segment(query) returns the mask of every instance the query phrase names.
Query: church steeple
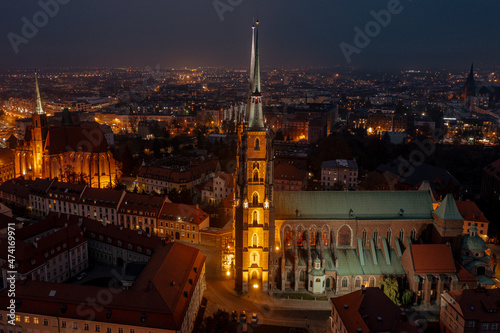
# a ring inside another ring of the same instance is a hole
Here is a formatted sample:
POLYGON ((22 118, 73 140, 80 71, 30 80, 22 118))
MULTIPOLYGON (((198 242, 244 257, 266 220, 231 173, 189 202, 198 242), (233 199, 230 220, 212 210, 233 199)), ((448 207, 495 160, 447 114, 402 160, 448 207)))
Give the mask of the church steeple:
POLYGON ((37 72, 35 72, 35 81, 36 85, 35 89, 36 93, 36 98, 34 114, 44 114, 45 112, 43 111, 41 99, 38 82, 37 72))
POLYGON ((250 97, 248 102, 249 116, 249 128, 254 129, 264 129, 263 115, 262 106, 261 85, 260 80, 260 61, 259 57, 258 34, 258 29, 259 21, 257 21, 255 26, 252 27, 252 52, 251 57, 250 80, 250 97))

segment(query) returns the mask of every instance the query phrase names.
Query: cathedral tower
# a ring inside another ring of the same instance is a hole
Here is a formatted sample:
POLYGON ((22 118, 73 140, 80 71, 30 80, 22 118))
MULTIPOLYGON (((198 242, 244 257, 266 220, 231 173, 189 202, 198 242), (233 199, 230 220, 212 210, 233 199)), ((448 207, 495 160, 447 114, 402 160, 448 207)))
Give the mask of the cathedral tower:
POLYGON ((45 113, 43 110, 41 98, 39 88, 38 82, 37 73, 35 73, 35 90, 36 94, 35 109, 34 113, 32 116, 33 123, 32 130, 32 137, 33 143, 32 147, 33 161, 33 167, 31 171, 32 173, 30 176, 33 178, 43 178, 43 172, 42 168, 43 164, 43 152, 46 138, 47 134, 47 118, 45 113))
POLYGON ((237 167, 235 199, 235 257, 235 290, 245 293, 251 290, 259 290, 267 293, 269 281, 269 264, 270 252, 274 244, 274 207, 272 197, 273 176, 272 167, 272 139, 268 129, 264 125, 260 79, 260 68, 258 38, 258 20, 256 26, 252 27, 252 46, 249 93, 249 97, 247 109, 248 122, 241 127, 237 156, 238 162, 237 167))

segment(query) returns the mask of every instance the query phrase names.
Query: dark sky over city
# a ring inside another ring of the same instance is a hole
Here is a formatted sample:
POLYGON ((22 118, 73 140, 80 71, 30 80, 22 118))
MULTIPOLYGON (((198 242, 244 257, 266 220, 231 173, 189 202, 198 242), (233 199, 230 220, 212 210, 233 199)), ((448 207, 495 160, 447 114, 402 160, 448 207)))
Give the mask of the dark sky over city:
MULTIPOLYGON (((396 0, 375 1, 371 0, 266 0, 63 0, 57 13, 44 22, 44 14, 38 14, 43 10, 39 2, 48 3, 57 0, 2 1, 0 18, 0 50, 1 68, 22 68, 72 66, 76 67, 97 66, 140 66, 185 67, 209 66, 248 67, 252 19, 258 16, 260 23, 262 66, 349 66, 338 44, 344 42, 355 47, 355 27, 365 30, 366 24, 375 19, 370 12, 386 9, 396 0), (23 35, 23 17, 30 23, 37 19, 40 26, 34 36, 23 35), (8 34, 25 38, 15 53, 8 34), (223 13, 217 13, 214 2, 231 7, 223 13)), ((402 69, 467 69, 473 61, 479 69, 493 70, 500 52, 498 33, 500 29, 500 2, 493 0, 463 1, 401 0, 396 14, 391 15, 390 23, 376 31, 368 44, 358 48, 359 53, 352 53, 350 65, 373 70, 402 69)))

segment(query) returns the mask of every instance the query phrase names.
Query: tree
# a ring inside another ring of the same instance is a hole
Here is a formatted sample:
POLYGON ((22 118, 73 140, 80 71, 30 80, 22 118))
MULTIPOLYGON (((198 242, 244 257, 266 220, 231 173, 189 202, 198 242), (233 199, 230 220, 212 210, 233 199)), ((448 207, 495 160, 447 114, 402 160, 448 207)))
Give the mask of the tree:
POLYGON ((238 327, 238 323, 232 322, 230 319, 230 314, 224 310, 218 309, 213 315, 205 318, 199 330, 200 333, 223 333, 236 332, 238 327))
POLYGON ((385 276, 380 280, 379 280, 378 284, 383 290, 386 296, 390 299, 397 305, 401 305, 400 298, 399 287, 399 283, 398 281, 395 277, 385 276))
POLYGON ((407 289, 402 293, 401 300, 401 305, 404 306, 408 306, 412 304, 413 300, 414 293, 411 290, 407 289))

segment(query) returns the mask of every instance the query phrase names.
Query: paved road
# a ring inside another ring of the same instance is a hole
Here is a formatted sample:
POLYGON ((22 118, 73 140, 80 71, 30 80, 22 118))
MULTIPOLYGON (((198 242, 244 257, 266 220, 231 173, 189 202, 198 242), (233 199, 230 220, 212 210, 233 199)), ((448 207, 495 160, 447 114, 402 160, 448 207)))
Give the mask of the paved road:
POLYGON ((234 291, 234 281, 232 276, 228 277, 222 274, 220 263, 220 253, 218 249, 206 246, 193 244, 188 245, 198 248, 207 256, 206 265, 206 271, 207 289, 204 295, 208 301, 205 316, 210 316, 220 308, 230 313, 235 310, 239 313, 242 311, 246 311, 249 322, 253 312, 257 313, 259 320, 259 324, 274 325, 279 326, 309 328, 309 332, 314 333, 321 333, 326 332, 329 327, 329 318, 331 309, 329 301, 309 301, 277 299, 266 294, 261 294, 257 292, 250 292, 245 295, 240 295, 234 291))

